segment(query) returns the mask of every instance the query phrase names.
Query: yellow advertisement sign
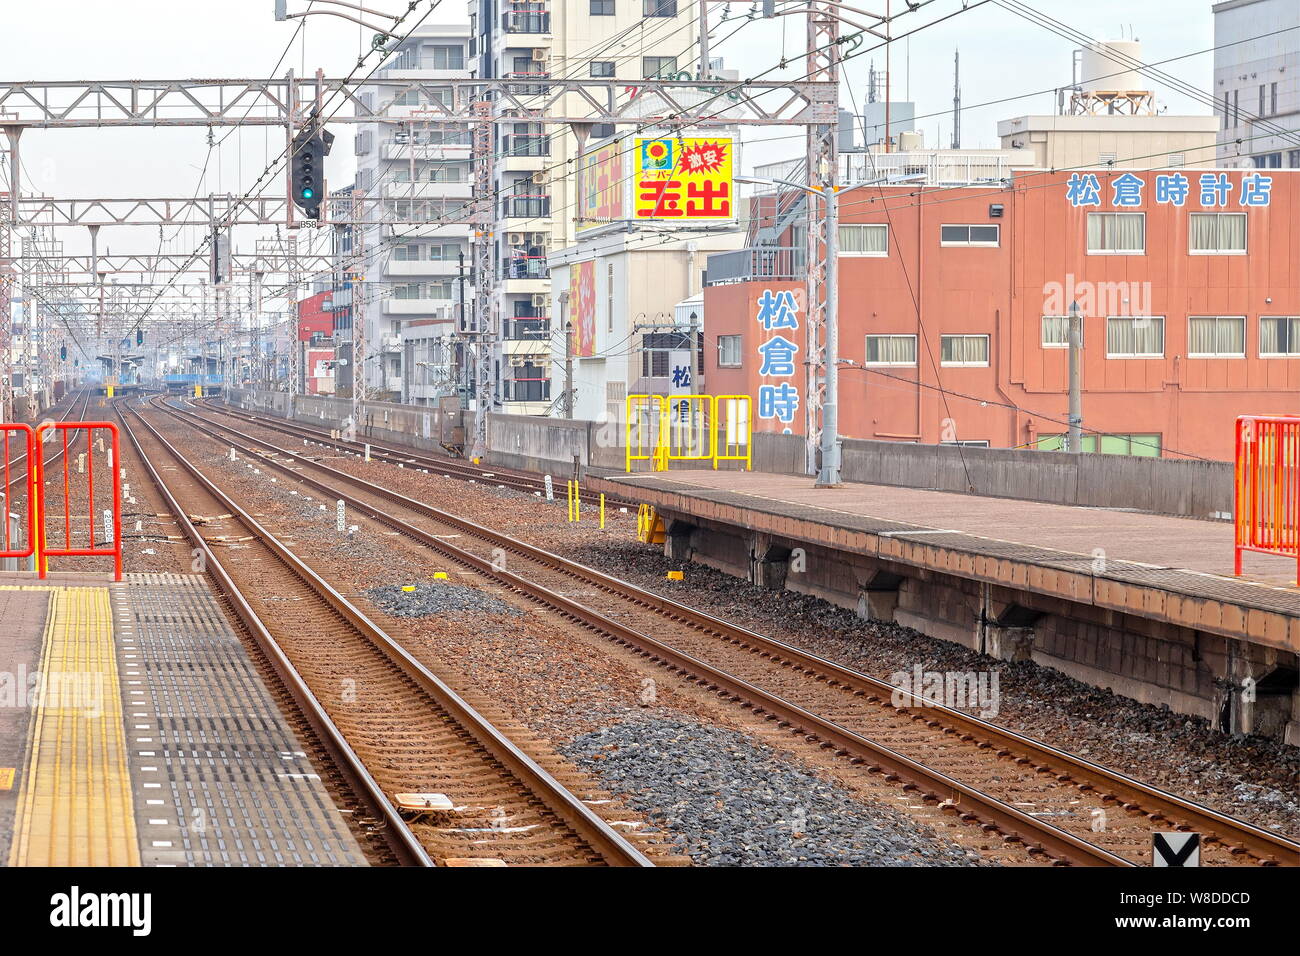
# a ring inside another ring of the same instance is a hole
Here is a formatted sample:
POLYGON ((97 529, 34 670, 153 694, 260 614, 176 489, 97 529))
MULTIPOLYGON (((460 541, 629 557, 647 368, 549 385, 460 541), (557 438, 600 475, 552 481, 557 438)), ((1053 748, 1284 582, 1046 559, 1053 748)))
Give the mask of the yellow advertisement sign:
POLYGON ((734 141, 725 137, 667 137, 658 139, 637 138, 634 149, 634 218, 640 220, 685 221, 717 221, 734 218, 734 141))

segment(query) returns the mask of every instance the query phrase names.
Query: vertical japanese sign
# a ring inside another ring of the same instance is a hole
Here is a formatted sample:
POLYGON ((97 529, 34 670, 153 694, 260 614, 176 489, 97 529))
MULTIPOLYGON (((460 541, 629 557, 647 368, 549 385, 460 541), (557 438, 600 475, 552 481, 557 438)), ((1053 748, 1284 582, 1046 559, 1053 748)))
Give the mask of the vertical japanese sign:
POLYGON ((734 184, 733 175, 734 141, 729 138, 637 138, 634 149, 634 219, 677 221, 715 221, 732 219, 734 215, 734 184))
POLYGON ((618 144, 610 143, 582 156, 582 194, 579 198, 579 208, 576 225, 578 231, 601 227, 609 223, 628 218, 624 196, 626 183, 624 149, 618 144))
POLYGON ((800 305, 795 290, 764 288, 757 299, 755 319, 760 328, 756 350, 759 358, 758 419, 778 425, 783 433, 790 433, 800 407, 800 397, 797 384, 800 361, 797 356, 799 352, 800 305))
POLYGON ((573 355, 578 356, 591 356, 595 354, 595 323, 596 303, 595 280, 595 259, 573 264, 571 281, 572 291, 571 299, 572 305, 573 343, 573 355))

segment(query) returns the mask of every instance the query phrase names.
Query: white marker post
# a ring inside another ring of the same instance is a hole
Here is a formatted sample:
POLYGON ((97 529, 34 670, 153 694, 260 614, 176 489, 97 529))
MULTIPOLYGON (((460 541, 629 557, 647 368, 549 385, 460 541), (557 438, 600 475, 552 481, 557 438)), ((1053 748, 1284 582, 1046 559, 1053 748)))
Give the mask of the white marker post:
POLYGON ((345 500, 339 499, 336 503, 337 525, 337 531, 343 534, 346 530, 346 523, 345 500))
POLYGON ((553 480, 551 475, 548 474, 544 476, 545 494, 546 500, 550 501, 554 501, 554 495, 553 480))

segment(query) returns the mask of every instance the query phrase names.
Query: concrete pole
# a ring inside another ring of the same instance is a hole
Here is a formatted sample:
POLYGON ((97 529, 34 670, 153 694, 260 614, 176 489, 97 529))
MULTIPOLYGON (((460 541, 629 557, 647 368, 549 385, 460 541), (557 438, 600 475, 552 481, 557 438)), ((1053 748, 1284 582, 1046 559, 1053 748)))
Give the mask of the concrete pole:
POLYGON ((1081 332, 1079 306, 1076 301, 1071 303, 1069 311, 1068 343, 1069 353, 1069 394, 1068 433, 1069 451, 1076 454, 1082 452, 1082 410, 1081 387, 1081 332))
POLYGON ((821 488, 832 488, 841 486, 839 455, 838 422, 838 224, 839 211, 834 172, 832 171, 822 190, 827 222, 825 245, 826 257, 825 270, 824 391, 822 410, 821 463, 815 486, 821 488))
POLYGON ((571 322, 567 318, 567 305, 570 293, 566 290, 559 293, 558 298, 560 309, 560 322, 565 332, 565 391, 564 398, 565 418, 571 420, 574 416, 573 373, 573 330, 571 322))

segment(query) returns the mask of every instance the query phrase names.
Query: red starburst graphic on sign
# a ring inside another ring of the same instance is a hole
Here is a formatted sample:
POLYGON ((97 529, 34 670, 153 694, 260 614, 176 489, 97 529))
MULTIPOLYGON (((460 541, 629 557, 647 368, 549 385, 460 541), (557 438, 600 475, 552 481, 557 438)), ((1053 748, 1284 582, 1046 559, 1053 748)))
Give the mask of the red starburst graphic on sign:
POLYGON ((701 143, 683 150, 680 163, 681 171, 687 174, 697 173, 716 172, 721 168, 726 156, 727 145, 715 142, 701 143))

